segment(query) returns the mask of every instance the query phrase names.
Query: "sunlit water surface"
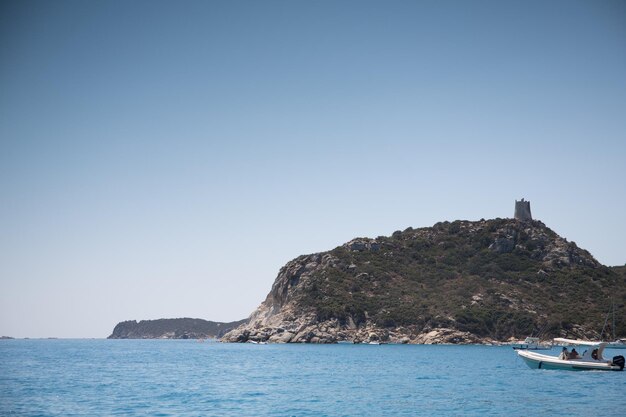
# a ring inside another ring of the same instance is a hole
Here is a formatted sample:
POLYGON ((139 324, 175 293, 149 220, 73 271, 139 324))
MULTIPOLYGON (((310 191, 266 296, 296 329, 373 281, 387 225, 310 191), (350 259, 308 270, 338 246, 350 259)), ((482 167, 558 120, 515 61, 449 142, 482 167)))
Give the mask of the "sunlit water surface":
MULTIPOLYGON (((464 346, 385 345, 262 345, 163 340, 1 340, 0 345, 0 416, 217 416, 230 415, 265 416, 319 416, 514 415, 626 416, 626 372, 585 372, 530 370, 510 347, 464 346)), ((620 352, 606 350, 610 355, 620 352)))

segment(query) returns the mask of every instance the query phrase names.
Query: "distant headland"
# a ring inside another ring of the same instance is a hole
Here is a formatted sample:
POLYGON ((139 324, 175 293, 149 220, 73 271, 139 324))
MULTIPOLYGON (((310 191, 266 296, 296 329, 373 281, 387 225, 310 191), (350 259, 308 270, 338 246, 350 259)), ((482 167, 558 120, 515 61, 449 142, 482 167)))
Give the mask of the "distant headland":
POLYGON ((209 321, 196 318, 175 318, 172 319, 142 320, 138 322, 133 320, 121 322, 117 324, 108 339, 192 339, 219 338, 229 331, 246 322, 246 319, 227 323, 209 321))

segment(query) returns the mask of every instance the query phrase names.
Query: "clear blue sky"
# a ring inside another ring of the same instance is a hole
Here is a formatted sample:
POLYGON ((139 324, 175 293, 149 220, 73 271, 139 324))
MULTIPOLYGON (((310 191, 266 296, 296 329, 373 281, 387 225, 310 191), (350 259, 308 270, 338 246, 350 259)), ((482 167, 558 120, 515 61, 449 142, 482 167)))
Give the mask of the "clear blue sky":
POLYGON ((530 199, 534 217, 587 250, 605 265, 623 265, 626 261, 626 3, 622 1, 124 1, 25 1, 0 2, 0 334, 18 337, 106 337, 119 320, 187 316, 227 322, 246 317, 264 300, 280 267, 297 255, 328 250, 358 236, 374 237, 409 227, 425 227, 444 220, 512 217, 515 199, 530 199))

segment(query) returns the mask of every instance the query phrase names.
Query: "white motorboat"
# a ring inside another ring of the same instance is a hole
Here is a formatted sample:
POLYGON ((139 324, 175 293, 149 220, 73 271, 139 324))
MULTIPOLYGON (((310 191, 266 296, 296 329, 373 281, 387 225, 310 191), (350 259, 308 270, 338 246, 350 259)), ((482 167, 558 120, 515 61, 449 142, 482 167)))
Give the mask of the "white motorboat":
POLYGON ((594 342, 560 338, 554 339, 555 344, 567 346, 575 346, 585 347, 586 349, 582 354, 575 358, 569 356, 565 356, 566 347, 559 357, 538 353, 526 350, 518 350, 517 353, 525 362, 530 367, 534 369, 584 370, 608 370, 619 371, 623 370, 625 361, 622 355, 615 356, 611 359, 604 359, 603 353, 607 345, 607 342, 594 342))
POLYGON ((552 344, 542 343, 538 337, 525 337, 527 338, 523 341, 516 342, 512 344, 513 349, 518 350, 549 350, 552 348, 552 344))

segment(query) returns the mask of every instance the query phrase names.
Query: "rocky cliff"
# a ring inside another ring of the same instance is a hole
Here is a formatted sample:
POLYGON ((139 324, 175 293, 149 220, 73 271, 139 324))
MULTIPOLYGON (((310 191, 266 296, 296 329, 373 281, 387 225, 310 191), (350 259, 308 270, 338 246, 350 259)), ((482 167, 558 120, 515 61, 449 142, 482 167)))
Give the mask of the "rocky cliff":
POLYGON ((190 318, 177 318, 173 319, 143 320, 138 322, 134 320, 121 322, 117 324, 108 339, 189 339, 216 338, 220 337, 229 331, 246 322, 246 320, 242 320, 228 323, 222 323, 190 318))
MULTIPOLYGON (((266 299, 251 315, 248 322, 225 335, 221 340, 232 342, 258 341, 328 343, 344 340, 361 342, 380 341, 407 343, 471 343, 504 341, 542 332, 545 336, 597 337, 612 297, 617 304, 626 305, 626 279, 614 270, 598 263, 587 251, 559 236, 539 221, 521 221, 510 219, 443 222, 432 227, 397 231, 391 237, 358 238, 327 252, 301 256, 287 263, 280 271, 266 299)), ((617 333, 626 334, 625 322, 617 333)))

